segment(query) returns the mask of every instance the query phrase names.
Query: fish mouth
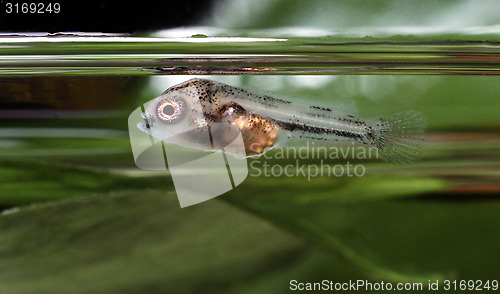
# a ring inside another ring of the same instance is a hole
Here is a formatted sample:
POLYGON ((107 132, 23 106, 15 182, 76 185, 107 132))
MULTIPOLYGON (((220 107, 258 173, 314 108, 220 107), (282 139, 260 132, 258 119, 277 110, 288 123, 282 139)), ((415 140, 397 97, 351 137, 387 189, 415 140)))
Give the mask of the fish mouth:
POLYGON ((145 120, 138 123, 137 126, 141 131, 147 132, 151 129, 151 125, 149 121, 145 112, 142 112, 141 115, 141 117, 145 120))
POLYGON ((141 116, 144 120, 144 126, 146 129, 150 129, 151 127, 151 125, 149 121, 146 113, 144 111, 143 113, 142 111, 141 116))
POLYGON ((144 132, 148 132, 150 129, 149 125, 144 122, 140 122, 137 124, 137 128, 140 130, 144 132))

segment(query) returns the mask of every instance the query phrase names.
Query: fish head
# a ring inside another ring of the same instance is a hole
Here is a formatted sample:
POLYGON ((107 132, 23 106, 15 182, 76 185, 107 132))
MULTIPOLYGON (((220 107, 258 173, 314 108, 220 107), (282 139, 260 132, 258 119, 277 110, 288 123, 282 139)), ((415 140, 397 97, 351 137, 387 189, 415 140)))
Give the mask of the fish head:
MULTIPOLYGON (((213 87, 213 82, 199 79, 193 79, 181 84, 171 87, 159 96, 144 105, 144 111, 142 114, 144 121, 137 123, 138 129, 158 140, 186 147, 207 151, 219 150, 223 148, 227 151, 225 146, 230 145, 234 145, 234 141, 241 136, 240 130, 236 125, 226 122, 220 121, 220 118, 214 114, 213 109, 218 103, 216 98, 211 96, 210 99, 207 94, 213 87), (210 104, 208 100, 213 100, 210 104)), ((240 146, 238 144, 236 153, 239 153, 240 146)))
POLYGON ((188 83, 189 81, 179 85, 175 86, 168 89, 159 96, 144 104, 144 111, 142 114, 144 121, 138 123, 137 126, 140 130, 159 140, 175 143, 179 140, 178 136, 184 133, 188 132, 192 133, 197 131, 202 132, 207 125, 201 104, 199 100, 197 91, 194 85, 188 83))

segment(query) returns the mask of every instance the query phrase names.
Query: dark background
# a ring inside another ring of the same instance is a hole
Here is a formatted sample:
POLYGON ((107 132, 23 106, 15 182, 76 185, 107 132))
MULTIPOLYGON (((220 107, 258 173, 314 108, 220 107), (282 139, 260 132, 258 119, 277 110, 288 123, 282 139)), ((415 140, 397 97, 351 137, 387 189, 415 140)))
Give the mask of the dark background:
POLYGON ((51 1, 29 0, 18 1, 14 0, 0 0, 0 32, 47 32, 52 33, 74 31, 117 33, 127 33, 144 32, 167 28, 198 24, 209 11, 214 1, 185 0, 181 1, 103 1, 79 1, 55 0, 51 1), (8 3, 60 3, 62 11, 58 14, 6 14, 6 5, 8 3))

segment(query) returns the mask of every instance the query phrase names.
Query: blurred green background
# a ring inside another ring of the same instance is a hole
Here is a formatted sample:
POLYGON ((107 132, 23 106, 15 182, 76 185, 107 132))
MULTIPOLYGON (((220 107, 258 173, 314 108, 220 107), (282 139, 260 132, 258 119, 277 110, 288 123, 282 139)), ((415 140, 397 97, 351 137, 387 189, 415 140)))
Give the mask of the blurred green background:
MULTIPOLYGON (((73 77, 0 78, 2 105, 0 126, 0 293, 288 293, 290 280, 307 282, 363 280, 393 282, 423 282, 448 279, 487 280, 500 278, 500 262, 498 256, 500 213, 498 198, 500 194, 500 84, 495 76, 393 75, 352 76, 213 76, 209 78, 293 101, 307 101, 355 112, 360 116, 371 118, 406 110, 420 110, 429 120, 422 160, 409 167, 400 167, 376 160, 360 161, 368 172, 362 177, 271 177, 249 177, 237 188, 213 200, 181 210, 168 172, 147 172, 135 167, 128 140, 127 117, 133 109, 157 96, 166 88, 194 76, 117 76, 105 78, 73 77)), ((455 38, 480 40, 485 33, 489 42, 500 39, 493 29, 499 24, 499 3, 491 1, 244 1, 220 1, 200 24, 209 26, 219 35, 223 29, 242 35, 300 35, 304 38, 333 34, 339 40, 372 36, 374 41, 385 36, 403 35, 418 40, 420 32, 429 40, 444 41, 452 34, 455 38)), ((295 160, 269 160, 273 164, 293 164, 295 160)), ((330 165, 342 164, 343 160, 331 160, 330 165)), ((311 158, 300 163, 318 163, 311 158)), ((199 33, 212 32, 206 28, 199 33)))

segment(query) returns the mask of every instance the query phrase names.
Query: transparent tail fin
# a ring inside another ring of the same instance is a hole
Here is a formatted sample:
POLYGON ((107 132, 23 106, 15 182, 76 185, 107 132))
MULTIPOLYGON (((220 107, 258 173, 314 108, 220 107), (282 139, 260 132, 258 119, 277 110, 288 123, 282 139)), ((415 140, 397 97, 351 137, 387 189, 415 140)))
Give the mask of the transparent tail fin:
POLYGON ((414 111, 397 113, 386 118, 381 118, 374 127, 375 132, 372 145, 377 148, 381 157, 387 161, 399 165, 408 165, 415 161, 420 159, 420 155, 423 142, 423 134, 426 127, 426 119, 422 116, 420 112, 414 111))

